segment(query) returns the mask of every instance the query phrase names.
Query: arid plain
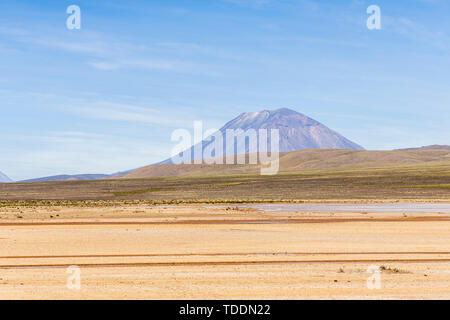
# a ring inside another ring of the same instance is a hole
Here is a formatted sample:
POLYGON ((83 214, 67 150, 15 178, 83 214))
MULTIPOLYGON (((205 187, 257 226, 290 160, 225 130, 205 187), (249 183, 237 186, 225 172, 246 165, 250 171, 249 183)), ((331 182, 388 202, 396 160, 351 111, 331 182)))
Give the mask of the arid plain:
POLYGON ((299 172, 281 172, 278 176, 267 177, 249 174, 131 179, 0 184, 0 299, 450 299, 450 163, 446 161, 378 167, 303 170, 299 172), (74 265, 80 268, 81 289, 75 290, 67 288, 67 268, 74 265), (370 290, 367 285, 368 268, 380 270, 381 289, 370 290), (330 210, 294 209, 298 204, 331 205, 330 210), (409 205, 401 210, 375 210, 367 205, 409 205), (264 210, 258 205, 288 205, 277 211, 264 210), (337 211, 332 204, 344 203, 355 208, 337 211))
POLYGON ((107 299, 331 299, 373 299, 377 298, 446 299, 450 298, 450 214, 339 212, 269 212, 246 208, 197 206, 191 207, 160 207, 140 206, 83 207, 65 207, 3 208, 0 223, 0 299, 107 299), (66 285, 68 276, 65 269, 72 265, 80 266, 81 274, 81 290, 69 290, 66 285), (366 284, 369 266, 377 266, 381 272, 381 290, 369 290, 366 284))

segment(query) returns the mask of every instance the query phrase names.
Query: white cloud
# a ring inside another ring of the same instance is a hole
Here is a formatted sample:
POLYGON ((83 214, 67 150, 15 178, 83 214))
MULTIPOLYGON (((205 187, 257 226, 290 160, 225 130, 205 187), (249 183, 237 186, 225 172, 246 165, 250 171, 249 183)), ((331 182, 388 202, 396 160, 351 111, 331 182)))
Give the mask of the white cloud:
POLYGON ((393 17, 385 16, 384 20, 387 26, 392 28, 396 32, 412 40, 417 42, 426 43, 440 49, 445 50, 449 50, 450 36, 442 31, 433 31, 427 28, 423 25, 408 18, 402 17, 393 17))
MULTIPOLYGON (((183 117, 173 117, 173 111, 167 110, 167 112, 151 108, 127 104, 123 104, 105 101, 98 101, 94 102, 82 101, 77 102, 73 101, 63 107, 65 108, 60 111, 66 111, 77 114, 81 116, 96 119, 113 121, 132 122, 175 126, 185 124, 183 117)), ((162 107, 161 110, 165 110, 162 107)))
POLYGON ((99 70, 107 71, 111 70, 115 70, 120 68, 120 65, 116 63, 114 63, 103 61, 98 61, 94 62, 87 62, 87 64, 99 70))

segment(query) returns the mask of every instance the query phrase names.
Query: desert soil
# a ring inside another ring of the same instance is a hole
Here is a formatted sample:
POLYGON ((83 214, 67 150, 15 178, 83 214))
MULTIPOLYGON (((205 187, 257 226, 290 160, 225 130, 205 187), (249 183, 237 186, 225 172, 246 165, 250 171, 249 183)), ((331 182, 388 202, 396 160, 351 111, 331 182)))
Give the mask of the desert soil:
POLYGON ((441 213, 300 212, 265 212, 253 209, 199 206, 183 207, 165 207, 137 205, 103 207, 13 206, 0 208, 0 299, 450 299, 450 215, 441 213), (80 267, 81 290, 69 289, 67 268, 73 265, 80 267), (380 269, 381 288, 373 291, 367 287, 367 280, 372 274, 367 272, 369 267, 380 269))

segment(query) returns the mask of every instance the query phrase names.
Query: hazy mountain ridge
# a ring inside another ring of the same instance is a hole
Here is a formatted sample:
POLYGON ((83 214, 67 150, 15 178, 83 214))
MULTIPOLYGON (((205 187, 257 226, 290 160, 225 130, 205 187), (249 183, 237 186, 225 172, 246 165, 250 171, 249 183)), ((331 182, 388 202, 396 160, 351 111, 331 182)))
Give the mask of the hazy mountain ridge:
POLYGON ((0 183, 6 183, 13 182, 13 180, 11 179, 5 174, 0 171, 0 183))
POLYGON ((427 146, 424 146, 416 148, 412 148, 398 149, 396 150, 450 150, 450 145, 431 145, 427 146))
POLYGON ((95 180, 113 178, 111 177, 117 178, 121 177, 131 172, 139 169, 140 168, 130 170, 118 172, 111 174, 85 174, 69 175, 65 174, 50 176, 31 179, 23 180, 18 182, 35 182, 56 181, 68 181, 91 180, 95 180))
POLYGON ((45 177, 26 180, 20 181, 21 182, 35 182, 54 181, 69 181, 88 180, 92 180, 105 179, 111 176, 112 175, 100 174, 81 174, 79 175, 60 175, 45 177))

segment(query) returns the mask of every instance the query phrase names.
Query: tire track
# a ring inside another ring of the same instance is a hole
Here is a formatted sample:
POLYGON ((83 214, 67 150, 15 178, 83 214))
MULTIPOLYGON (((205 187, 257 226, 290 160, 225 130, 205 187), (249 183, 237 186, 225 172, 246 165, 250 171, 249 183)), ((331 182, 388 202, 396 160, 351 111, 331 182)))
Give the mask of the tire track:
POLYGON ((285 219, 281 220, 277 219, 247 219, 225 220, 195 220, 161 221, 80 221, 58 222, 8 222, 0 223, 0 227, 19 227, 23 226, 28 227, 37 226, 80 226, 115 225, 182 225, 211 224, 224 225, 247 224, 284 224, 307 223, 333 223, 356 222, 430 222, 443 221, 450 222, 450 216, 433 216, 431 217, 410 217, 376 218, 324 218, 306 219, 285 219))
POLYGON ((448 259, 357 259, 350 259, 340 260, 336 259, 324 260, 285 260, 253 261, 226 261, 204 262, 162 262, 120 263, 105 263, 57 264, 33 264, 11 265, 0 265, 0 269, 13 269, 36 268, 66 268, 74 265, 85 268, 126 267, 156 267, 199 266, 223 266, 246 265, 262 265, 285 264, 302 264, 315 263, 319 264, 328 263, 397 263, 430 263, 446 262, 450 263, 450 258, 448 259))
POLYGON ((96 254, 74 255, 58 255, 14 256, 0 256, 0 259, 41 259, 76 258, 122 258, 131 257, 129 258, 138 257, 182 257, 205 256, 249 256, 253 255, 258 256, 265 255, 269 256, 292 255, 366 255, 450 255, 450 252, 433 252, 419 251, 417 252, 281 252, 277 253, 273 252, 228 253, 202 253, 180 254, 175 253, 173 254, 169 253, 163 254, 96 254))

